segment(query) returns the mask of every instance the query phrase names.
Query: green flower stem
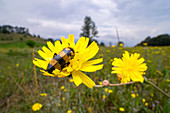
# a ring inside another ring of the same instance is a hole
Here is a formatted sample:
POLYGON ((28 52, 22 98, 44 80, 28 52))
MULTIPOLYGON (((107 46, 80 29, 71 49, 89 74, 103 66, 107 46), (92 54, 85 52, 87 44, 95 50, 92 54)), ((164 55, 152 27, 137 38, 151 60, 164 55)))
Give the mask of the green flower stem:
POLYGON ((150 84, 151 85, 159 91, 168 97, 170 97, 170 96, 161 89, 158 87, 153 83, 145 77, 144 78, 146 83, 150 84))
MULTIPOLYGON (((117 84, 110 84, 107 86, 118 86, 130 84, 136 83, 132 81, 132 82, 125 83, 117 84)), ((103 87, 105 85, 96 85, 93 87, 103 87)))

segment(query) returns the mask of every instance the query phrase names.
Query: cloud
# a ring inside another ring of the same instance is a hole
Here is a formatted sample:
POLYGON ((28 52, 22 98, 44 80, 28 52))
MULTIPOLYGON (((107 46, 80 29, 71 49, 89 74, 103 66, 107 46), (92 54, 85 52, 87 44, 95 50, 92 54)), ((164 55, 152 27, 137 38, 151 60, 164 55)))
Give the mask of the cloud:
POLYGON ((16 26, 24 26, 29 28, 31 33, 38 34, 46 38, 50 37, 53 38, 58 38, 62 36, 68 37, 69 34, 74 34, 77 39, 78 39, 83 24, 83 20, 85 16, 90 16, 95 23, 99 32, 99 36, 98 40, 101 42, 102 41, 107 43, 112 42, 113 44, 117 42, 115 28, 117 28, 119 32, 120 38, 127 46, 133 46, 139 42, 143 40, 148 36, 154 36, 158 35, 162 33, 170 33, 169 28, 170 30, 170 20, 169 22, 170 14, 170 4, 168 0, 149 0, 151 1, 145 0, 136 0, 138 1, 130 0, 118 0, 120 1, 112 0, 104 0, 106 1, 94 0, 89 1, 81 0, 68 0, 70 1, 62 0, 31 0, 27 1, 19 0, 0 0, 0 12, 1 16, 0 20, 0 24, 8 24, 16 26))

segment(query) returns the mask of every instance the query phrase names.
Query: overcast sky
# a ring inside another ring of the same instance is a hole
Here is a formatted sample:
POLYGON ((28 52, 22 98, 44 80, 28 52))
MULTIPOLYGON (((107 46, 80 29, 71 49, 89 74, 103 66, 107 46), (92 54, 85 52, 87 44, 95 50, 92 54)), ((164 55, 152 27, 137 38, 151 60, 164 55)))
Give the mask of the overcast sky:
POLYGON ((62 37, 60 36, 68 37, 69 34, 74 34, 75 38, 79 39, 79 37, 85 16, 90 16, 95 23, 99 32, 99 36, 98 40, 106 43, 111 42, 115 45, 117 42, 115 28, 117 28, 119 32, 120 40, 124 42, 126 46, 133 46, 143 40, 148 36, 152 37, 161 34, 166 33, 170 34, 170 4, 169 0, 0 0, 0 24, 2 25, 7 24, 15 26, 20 26, 29 28, 31 34, 35 34, 47 38, 51 38, 58 39, 62 37))

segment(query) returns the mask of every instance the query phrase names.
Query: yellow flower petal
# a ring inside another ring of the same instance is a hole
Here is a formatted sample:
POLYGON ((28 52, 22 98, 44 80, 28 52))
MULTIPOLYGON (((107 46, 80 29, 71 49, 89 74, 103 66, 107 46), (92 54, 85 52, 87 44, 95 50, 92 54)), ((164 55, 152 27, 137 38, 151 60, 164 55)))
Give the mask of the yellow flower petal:
POLYGON ((95 87, 95 84, 88 76, 83 73, 79 71, 76 72, 76 73, 82 80, 82 81, 87 87, 92 88, 93 88, 94 85, 95 87))
POLYGON ((75 46, 74 40, 74 36, 75 35, 71 34, 70 33, 69 38, 68 40, 70 45, 69 46, 74 48, 75 46))
POLYGON ((40 50, 39 49, 38 53, 44 60, 49 61, 50 61, 50 59, 47 55, 47 54, 40 50))
POLYGON ((56 41, 55 42, 55 53, 57 53, 57 54, 65 48, 62 48, 62 46, 59 40, 58 40, 56 41))
POLYGON ((56 74, 59 78, 68 76, 69 75, 71 74, 68 72, 62 72, 61 70, 55 69, 53 72, 55 76, 56 74))
POLYGON ((55 48, 53 44, 49 41, 48 40, 47 44, 50 50, 54 52, 55 50, 55 48))
POLYGON ((75 48, 76 48, 76 52, 79 51, 77 52, 83 52, 84 51, 88 44, 89 40, 89 38, 81 37, 78 41, 75 48), (82 51, 82 50, 83 50, 83 51, 82 51))
POLYGON ((41 66, 37 61, 33 60, 33 62, 36 66, 41 67, 41 66))
POLYGON ((78 86, 82 83, 82 79, 79 77, 79 73, 76 71, 75 70, 72 74, 73 80, 76 85, 77 86, 78 86))
POLYGON ((52 52, 47 48, 44 46, 43 45, 42 49, 49 58, 53 58, 53 54, 54 56, 53 52, 52 52))
POLYGON ((47 47, 43 46, 42 49, 46 54, 52 53, 51 52, 47 47))
POLYGON ((48 62, 44 61, 44 60, 40 60, 40 59, 35 58, 35 61, 32 62, 35 63, 35 65, 40 66, 45 70, 47 69, 47 66, 48 66, 48 62), (36 62, 35 62, 36 61, 36 62))
POLYGON ((82 64, 80 71, 81 69, 81 71, 92 72, 99 70, 103 68, 103 64, 97 65, 90 65, 82 64))
POLYGON ((103 58, 99 58, 101 59, 97 59, 85 62, 86 65, 90 65, 97 64, 103 62, 103 58))
POLYGON ((68 43, 67 39, 66 39, 63 37, 61 37, 62 45, 63 49, 64 48, 68 47, 68 43))
POLYGON ((93 41, 88 47, 84 53, 84 60, 86 61, 94 57, 97 53, 99 49, 99 48, 96 42, 93 41))
POLYGON ((42 74, 46 76, 50 76, 54 77, 56 75, 48 73, 47 71, 41 70, 40 71, 44 73, 42 74))

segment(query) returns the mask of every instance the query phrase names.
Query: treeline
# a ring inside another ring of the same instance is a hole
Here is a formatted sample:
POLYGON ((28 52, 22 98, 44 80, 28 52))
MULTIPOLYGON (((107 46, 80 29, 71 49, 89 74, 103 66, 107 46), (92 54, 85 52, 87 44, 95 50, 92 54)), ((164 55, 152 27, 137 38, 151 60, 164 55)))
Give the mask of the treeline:
POLYGON ((145 37, 145 40, 142 41, 138 44, 135 46, 147 46, 145 45, 150 46, 170 46, 170 35, 168 34, 162 34, 155 37, 152 37, 152 39, 149 35, 146 39, 145 37))
POLYGON ((0 26, 0 32, 3 33, 7 34, 12 33, 17 33, 29 35, 30 33, 29 34, 29 29, 24 27, 20 27, 16 26, 14 27, 10 25, 4 25, 0 26))

